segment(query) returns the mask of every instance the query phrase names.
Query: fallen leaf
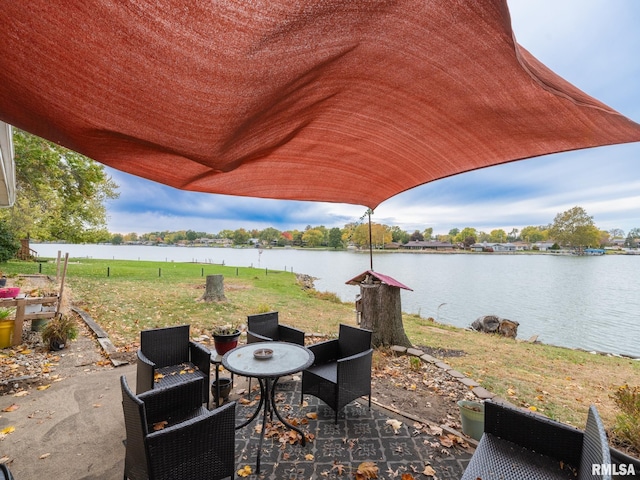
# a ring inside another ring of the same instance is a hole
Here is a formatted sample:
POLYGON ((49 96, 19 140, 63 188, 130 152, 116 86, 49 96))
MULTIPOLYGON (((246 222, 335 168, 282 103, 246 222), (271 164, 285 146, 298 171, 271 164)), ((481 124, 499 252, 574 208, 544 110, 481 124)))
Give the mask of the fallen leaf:
POLYGON ((12 412, 20 408, 19 405, 15 404, 13 404, 7 407, 2 410, 4 412, 12 412))
POLYGON ((443 435, 439 437, 439 440, 442 445, 446 447, 452 447, 454 443, 452 439, 448 435, 446 436, 443 435))
POLYGON ((154 431, 158 431, 164 429, 167 424, 168 426, 168 422, 166 421, 162 421, 153 424, 153 429, 154 431))
POLYGON ((394 434, 398 434, 400 429, 402 426, 402 422, 399 421, 395 419, 388 419, 385 423, 393 428, 394 432, 394 434))
POLYGON ((360 480, 377 479, 378 477, 378 468, 376 464, 372 462, 364 462, 359 465, 355 475, 356 480, 360 480))
POLYGON ((310 412, 306 414, 306 417, 310 419, 317 419, 318 416, 316 412, 310 412))
POLYGON ((334 464, 331 470, 332 471, 337 471, 338 475, 341 476, 343 475, 345 467, 341 464, 339 463, 335 463, 335 461, 334 460, 334 464))
POLYGON ((0 430, 0 435, 7 435, 15 431, 15 427, 11 426, 8 426, 10 427, 7 427, 2 430, 0 430))
POLYGON ((253 473, 251 467, 247 465, 241 469, 237 471, 237 474, 241 477, 246 477, 252 474, 253 473))
POLYGON ((37 390, 42 391, 47 389, 52 385, 50 384, 46 385, 42 385, 37 387, 37 390))
POLYGON ((46 454, 42 454, 39 458, 40 459, 44 459, 48 458, 51 454, 52 453, 44 453, 46 454))
POLYGON ((314 455, 312 454, 306 454, 305 457, 305 459, 309 461, 313 461, 314 459, 314 455))
POLYGON ((415 480, 415 478, 412 474, 408 473, 403 473, 401 477, 401 480, 415 480))
POLYGON ((425 465, 425 467, 422 473, 423 473, 423 475, 435 477, 436 476, 436 472, 435 471, 432 467, 431 465, 425 465))
POLYGON ((18 392, 13 395, 15 397, 22 397, 30 394, 29 393, 29 392, 25 390, 18 392))

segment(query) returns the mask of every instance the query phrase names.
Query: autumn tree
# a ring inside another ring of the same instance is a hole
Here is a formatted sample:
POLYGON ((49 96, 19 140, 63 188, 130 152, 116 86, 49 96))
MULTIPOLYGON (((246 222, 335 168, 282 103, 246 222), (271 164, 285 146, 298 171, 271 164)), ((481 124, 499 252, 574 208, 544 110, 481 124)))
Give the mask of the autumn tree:
POLYGON ((542 241, 546 239, 543 231, 539 227, 533 226, 525 226, 520 233, 520 237, 525 241, 531 243, 542 241))
POLYGON ((63 240, 75 243, 86 242, 107 241, 112 238, 106 228, 106 200, 118 198, 117 186, 106 173, 104 166, 84 156, 53 143, 20 130, 14 129, 13 139, 15 152, 16 182, 16 200, 14 206, 0 211, 0 219, 4 220, 17 237, 31 236, 40 240, 63 240))
POLYGON ((273 227, 268 227, 263 230, 259 233, 258 238, 264 243, 268 245, 274 244, 278 242, 281 237, 281 232, 273 227))
POLYGON ((491 242, 498 243, 503 243, 507 240, 507 236, 506 232, 502 229, 496 229, 492 230, 489 237, 491 242))
POLYGON ((459 243, 463 243, 467 248, 471 245, 475 243, 478 235, 476 229, 471 227, 466 227, 455 236, 455 241, 459 243))
POLYGON ((593 217, 588 215, 586 211, 581 207, 576 206, 564 212, 557 214, 550 230, 550 236, 561 245, 573 247, 582 247, 599 245, 600 234, 598 228, 594 225, 593 217))
POLYGON ((250 232, 249 232, 242 228, 241 228, 234 231, 232 237, 233 243, 236 245, 241 245, 246 244, 248 243, 251 236, 250 232))
POLYGON ((415 230, 410 236, 410 240, 413 241, 422 241, 424 240, 424 236, 419 230, 415 230))
POLYGON ((302 240, 307 246, 312 248, 321 246, 324 240, 324 232, 318 228, 308 228, 302 235, 302 240))

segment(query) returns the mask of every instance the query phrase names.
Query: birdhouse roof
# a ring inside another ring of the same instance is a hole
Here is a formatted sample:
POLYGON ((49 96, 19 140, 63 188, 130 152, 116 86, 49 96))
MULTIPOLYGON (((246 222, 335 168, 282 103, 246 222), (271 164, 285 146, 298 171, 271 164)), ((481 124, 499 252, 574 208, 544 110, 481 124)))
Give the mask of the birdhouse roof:
POLYGON ((353 285, 357 285, 361 283, 365 280, 368 275, 372 276, 374 280, 380 281, 382 283, 391 286, 413 291, 414 290, 391 277, 371 270, 368 270, 346 282, 346 284, 353 285))

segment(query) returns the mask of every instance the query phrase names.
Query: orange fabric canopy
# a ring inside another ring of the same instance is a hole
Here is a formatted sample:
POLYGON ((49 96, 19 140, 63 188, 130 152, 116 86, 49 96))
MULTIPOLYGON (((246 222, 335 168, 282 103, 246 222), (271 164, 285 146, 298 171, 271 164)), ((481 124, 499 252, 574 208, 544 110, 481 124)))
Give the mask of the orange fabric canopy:
POLYGON ((31 0, 27 2, 3 1, 0 10, 0 120, 61 144, 111 167, 182 189, 245 196, 352 203, 374 207, 391 196, 421 184, 469 170, 550 153, 640 140, 640 126, 572 86, 542 65, 514 41, 506 1, 500 0, 321 0, 223 0, 212 2, 189 0, 99 0, 91 1, 31 0))

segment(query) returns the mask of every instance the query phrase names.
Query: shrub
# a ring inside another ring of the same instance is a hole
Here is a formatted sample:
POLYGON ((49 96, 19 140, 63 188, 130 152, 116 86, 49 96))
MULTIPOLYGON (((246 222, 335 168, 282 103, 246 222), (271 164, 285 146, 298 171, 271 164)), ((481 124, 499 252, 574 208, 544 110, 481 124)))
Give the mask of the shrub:
POLYGON ((9 229, 5 222, 0 221, 0 262, 4 263, 8 261, 9 259, 14 258, 16 254, 20 248, 20 244, 16 239, 14 235, 9 229))
POLYGON ((632 387, 626 384, 619 387, 612 396, 614 401, 621 411, 616 417, 616 422, 613 431, 618 438, 628 443, 635 449, 640 451, 640 386, 632 387))

